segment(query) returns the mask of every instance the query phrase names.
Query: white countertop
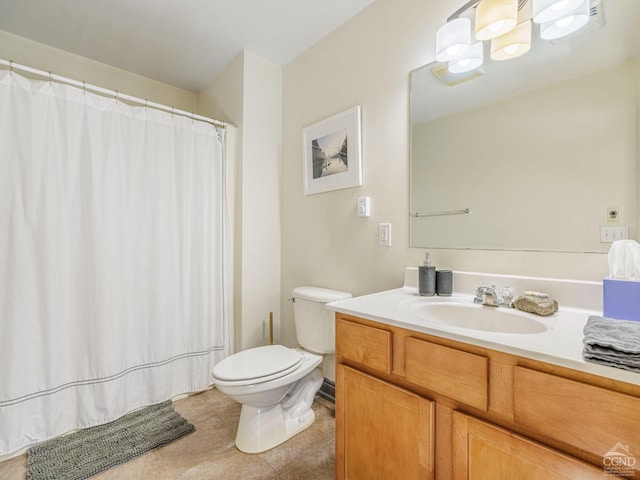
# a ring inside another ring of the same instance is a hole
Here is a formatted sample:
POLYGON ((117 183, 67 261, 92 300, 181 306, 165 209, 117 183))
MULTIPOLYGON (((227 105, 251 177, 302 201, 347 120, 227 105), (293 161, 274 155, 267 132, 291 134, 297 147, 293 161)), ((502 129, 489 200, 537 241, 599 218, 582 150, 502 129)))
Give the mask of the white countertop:
MULTIPOLYGON (((564 306, 560 304, 559 310, 552 315, 545 317, 521 312, 517 314, 530 316, 547 327, 546 331, 539 333, 503 333, 463 328, 419 317, 414 313, 415 309, 428 302, 468 302, 473 305, 473 296, 456 293, 450 297, 428 297, 418 296, 416 288, 406 286, 401 288, 339 301, 328 304, 327 309, 419 332, 553 364, 633 384, 640 385, 640 373, 625 370, 584 361, 582 357, 583 343, 583 328, 590 315, 602 315, 601 311, 591 310, 564 306)), ((478 308, 493 309, 505 307, 478 306, 478 308)))

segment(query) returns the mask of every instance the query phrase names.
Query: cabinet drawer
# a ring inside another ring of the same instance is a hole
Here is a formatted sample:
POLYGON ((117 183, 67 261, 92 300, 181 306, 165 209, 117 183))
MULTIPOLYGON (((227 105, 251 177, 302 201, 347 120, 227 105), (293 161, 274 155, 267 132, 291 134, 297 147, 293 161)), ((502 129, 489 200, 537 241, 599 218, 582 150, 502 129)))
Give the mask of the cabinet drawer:
POLYGON ((552 438, 569 444, 600 457, 615 449, 619 442, 634 454, 640 453, 640 398, 613 391, 522 367, 514 367, 514 418, 516 423, 552 438))
POLYGON ((342 356, 343 360, 347 360, 375 370, 389 374, 391 371, 391 363, 392 355, 391 351, 392 339, 392 333, 386 330, 365 325, 349 321, 338 317, 336 320, 336 354, 342 356))
POLYGON ((407 337, 405 341, 405 374, 408 381, 473 407, 486 411, 488 407, 488 359, 482 356, 447 347, 411 337, 407 337))

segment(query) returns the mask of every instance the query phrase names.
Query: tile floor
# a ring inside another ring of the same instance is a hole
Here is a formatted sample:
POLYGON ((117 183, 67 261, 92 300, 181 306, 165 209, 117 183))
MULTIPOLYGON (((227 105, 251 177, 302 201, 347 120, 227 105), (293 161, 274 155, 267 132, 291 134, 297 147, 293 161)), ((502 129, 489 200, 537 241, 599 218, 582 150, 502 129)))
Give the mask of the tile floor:
MULTIPOLYGON (((93 477, 92 480, 135 480, 139 479, 168 480, 207 479, 241 480, 261 479, 270 480, 325 480, 334 479, 334 450, 335 446, 334 421, 334 405, 318 396, 313 407, 317 418, 312 426, 284 444, 261 454, 247 455, 236 449, 234 443, 236 428, 240 413, 240 405, 214 389, 176 401, 173 406, 179 413, 196 427, 196 431, 167 445, 93 477)), ((0 480, 12 480, 25 479, 26 465, 26 454, 0 463, 0 480)))

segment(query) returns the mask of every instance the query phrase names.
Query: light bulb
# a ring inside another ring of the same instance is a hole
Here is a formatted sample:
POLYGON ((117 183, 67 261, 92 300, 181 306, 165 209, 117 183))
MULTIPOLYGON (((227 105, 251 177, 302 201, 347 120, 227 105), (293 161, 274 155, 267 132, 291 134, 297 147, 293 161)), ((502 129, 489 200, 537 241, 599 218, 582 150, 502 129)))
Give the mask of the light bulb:
POLYGON ((579 7, 584 0, 533 0, 533 21, 538 24, 553 22, 569 14, 579 7))
POLYGON ((532 24, 530 19, 517 25, 513 30, 491 40, 491 59, 499 61, 512 59, 522 55, 528 52, 531 46, 531 38, 532 24))
POLYGON ((550 8, 555 11, 559 11, 563 9, 567 6, 568 2, 568 0, 561 0, 557 2, 556 2, 549 7, 550 8))
POLYGON ((456 57, 457 56, 462 52, 463 48, 461 45, 455 45, 445 49, 446 53, 452 57, 456 57))
POLYGON ((453 20, 440 27, 436 33, 436 59, 440 62, 446 62, 463 54, 470 47, 471 39, 471 19, 462 17, 453 20))
POLYGON ((541 24, 540 29, 540 37, 545 40, 551 40, 563 37, 576 32, 588 23, 590 16, 590 4, 589 0, 583 0, 581 4, 575 9, 565 13, 562 17, 541 24))
POLYGON ((480 41, 472 45, 467 52, 466 52, 461 56, 448 62, 448 68, 449 72, 454 73, 462 73, 471 71, 482 66, 483 62, 483 51, 484 51, 482 42, 480 41))
POLYGON ((513 44, 503 48, 503 52, 506 54, 510 56, 516 53, 520 47, 518 44, 513 44))
POLYGON ((571 15, 560 19, 555 22, 558 27, 561 28, 565 28, 575 21, 575 15, 571 15))
POLYGON ((508 32, 516 26, 518 17, 518 0, 482 0, 476 5, 475 20, 475 36, 477 40, 490 40, 508 32))
POLYGON ((499 32, 503 29, 505 24, 505 20, 500 20, 495 22, 494 22, 488 26, 488 29, 492 32, 499 32))

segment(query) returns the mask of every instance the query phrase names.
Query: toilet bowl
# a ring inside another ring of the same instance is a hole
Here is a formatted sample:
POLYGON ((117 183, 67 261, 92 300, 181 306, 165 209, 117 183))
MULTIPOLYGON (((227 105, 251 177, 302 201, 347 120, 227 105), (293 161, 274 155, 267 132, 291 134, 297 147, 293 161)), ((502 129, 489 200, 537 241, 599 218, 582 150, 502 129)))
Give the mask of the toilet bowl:
POLYGON ((335 352, 335 341, 333 315, 324 306, 328 302, 351 297, 349 293, 312 287, 299 287, 293 290, 294 316, 298 341, 303 348, 291 348, 280 345, 261 346, 242 351, 225 358, 214 367, 213 382, 217 389, 242 404, 236 439, 237 448, 246 453, 259 453, 277 446, 310 426, 316 420, 312 406, 314 399, 324 380, 324 375, 321 366, 324 354, 335 352))
POLYGON ((237 448, 246 453, 259 453, 275 447, 311 425, 315 419, 315 414, 311 408, 315 395, 320 388, 324 378, 321 368, 322 356, 278 345, 252 348, 231 356, 219 363, 214 371, 216 388, 243 405, 237 431, 236 442, 237 448), (244 371, 250 363, 260 370, 254 378, 246 378, 246 375, 239 375, 234 379, 233 370, 244 371))

